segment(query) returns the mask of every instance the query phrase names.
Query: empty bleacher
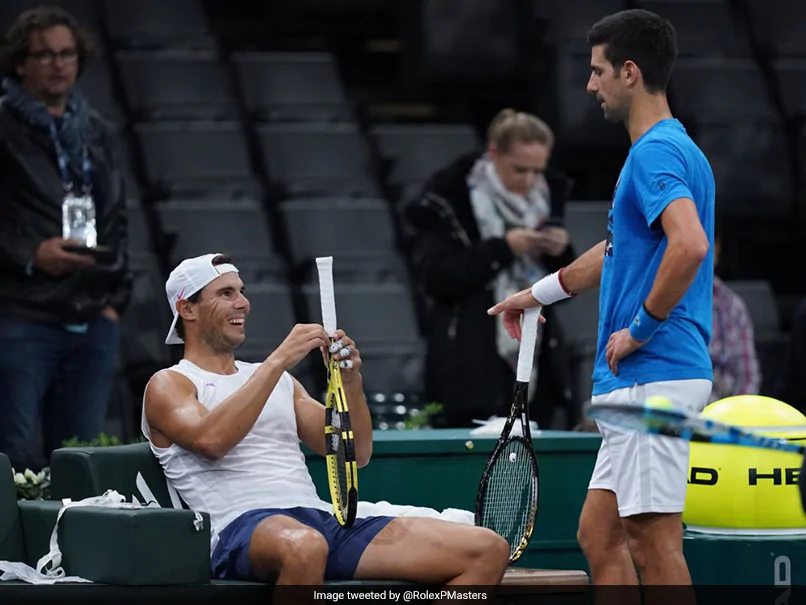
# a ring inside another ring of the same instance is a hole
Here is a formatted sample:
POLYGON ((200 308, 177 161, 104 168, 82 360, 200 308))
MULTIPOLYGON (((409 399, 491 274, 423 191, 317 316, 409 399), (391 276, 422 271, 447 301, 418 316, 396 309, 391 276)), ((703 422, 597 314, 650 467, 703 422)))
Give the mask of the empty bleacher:
MULTIPOLYGON (((630 141, 622 125, 608 123, 586 88, 590 70, 589 27, 602 16, 628 7, 623 0, 526 0, 530 44, 500 51, 523 53, 524 65, 508 66, 506 77, 521 76, 521 88, 478 84, 454 92, 452 80, 441 90, 439 69, 417 64, 417 56, 448 51, 418 46, 399 25, 390 24, 391 8, 376 0, 333 6, 310 20, 312 2, 282 2, 243 11, 266 22, 229 20, 225 28, 216 17, 228 11, 201 0, 141 0, 129 3, 112 0, 60 0, 93 33, 99 53, 78 84, 121 135, 127 183, 130 252, 137 287, 123 327, 127 363, 134 367, 163 367, 177 352, 161 344, 171 317, 162 293, 166 272, 184 257, 215 251, 231 254, 241 269, 252 305, 243 357, 262 360, 297 321, 319 321, 315 257, 334 255, 339 321, 361 344, 367 390, 383 398, 395 393, 421 396, 424 357, 419 315, 400 238, 396 204, 414 195, 434 172, 462 154, 482 148, 487 118, 503 106, 517 106, 544 116, 556 133, 559 168, 568 167, 576 181, 564 220, 579 253, 604 239, 610 194, 630 141), (403 43, 344 43, 353 36, 366 36, 369 29, 346 18, 357 13, 395 32, 403 43), (280 32, 286 24, 295 34, 267 38, 262 31, 280 32), (529 89, 532 96, 521 104, 520 89, 529 89), (385 48, 382 52, 356 51, 374 45, 385 48)), ((801 154, 806 150, 806 49, 798 25, 803 3, 780 0, 746 0, 746 12, 727 0, 641 0, 631 3, 670 18, 677 28, 680 53, 669 91, 672 108, 709 157, 717 178, 720 210, 729 216, 754 218, 762 212, 786 217, 798 192, 800 166, 793 154, 792 138, 799 135, 801 154)), ((556 307, 572 352, 575 401, 587 401, 598 317, 598 296, 591 292, 556 307)), ((757 340, 773 366, 782 345, 785 317, 769 327, 760 316, 757 340)), ((744 297, 776 301, 775 284, 742 286, 741 272, 733 267, 744 297)), ((7 0, 0 7, 0 22, 6 27, 31 1, 7 0)), ((307 389, 322 388, 321 368, 313 362, 313 372, 299 368, 307 389)))

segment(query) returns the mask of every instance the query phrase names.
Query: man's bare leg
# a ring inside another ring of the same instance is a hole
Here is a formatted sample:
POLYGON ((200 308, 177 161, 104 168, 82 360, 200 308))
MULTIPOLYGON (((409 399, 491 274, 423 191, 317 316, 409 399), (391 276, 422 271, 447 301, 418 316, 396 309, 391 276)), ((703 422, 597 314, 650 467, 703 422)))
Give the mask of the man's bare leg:
POLYGON ((360 560, 354 576, 356 580, 400 580, 439 585, 494 585, 500 583, 509 562, 509 546, 506 540, 488 529, 435 519, 403 517, 395 519, 383 528, 367 547, 360 560))
POLYGON ((593 585, 638 585, 638 580, 628 544, 627 536, 619 514, 616 496, 612 491, 600 489, 589 489, 581 514, 577 538, 589 565, 593 585))
POLYGON ((630 550, 640 573, 642 585, 691 585, 692 581, 683 552, 683 526, 681 513, 650 513, 630 516, 623 519, 623 523, 627 537, 630 550))
POLYGON ((274 515, 263 520, 254 530, 249 547, 249 556, 252 569, 258 579, 265 582, 276 581, 276 585, 323 585, 329 548, 327 541, 321 533, 286 515, 274 515))

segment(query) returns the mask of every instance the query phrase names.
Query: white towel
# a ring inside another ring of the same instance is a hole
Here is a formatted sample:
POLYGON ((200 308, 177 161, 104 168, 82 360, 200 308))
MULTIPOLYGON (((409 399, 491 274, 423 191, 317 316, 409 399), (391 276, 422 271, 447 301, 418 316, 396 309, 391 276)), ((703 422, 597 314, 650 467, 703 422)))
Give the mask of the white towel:
MULTIPOLYGON (((484 436, 498 437, 502 432, 508 418, 495 416, 485 421, 474 421, 482 425, 471 430, 470 435, 479 437, 484 436)), ((516 420, 511 430, 510 435, 522 436, 523 434, 520 422, 516 420)), ((534 437, 540 434, 538 424, 534 421, 530 421, 529 424, 532 435, 534 437)))
POLYGON ((475 525, 475 518, 473 512, 452 508, 448 508, 440 512, 435 509, 429 508, 404 505, 394 505, 386 501, 374 502, 376 503, 359 501, 357 509, 357 517, 362 518, 374 516, 419 517, 440 519, 468 525, 475 525))

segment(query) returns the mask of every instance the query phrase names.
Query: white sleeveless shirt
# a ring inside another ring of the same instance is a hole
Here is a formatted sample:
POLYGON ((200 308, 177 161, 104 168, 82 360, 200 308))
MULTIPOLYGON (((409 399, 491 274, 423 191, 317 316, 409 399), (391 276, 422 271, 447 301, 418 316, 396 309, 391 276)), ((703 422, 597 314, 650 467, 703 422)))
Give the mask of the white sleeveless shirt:
MULTIPOLYGON (((299 442, 293 396, 294 384, 289 374, 284 372, 251 430, 232 450, 219 460, 210 460, 173 444, 168 448, 159 448, 152 443, 146 418, 144 399, 141 429, 162 467, 167 479, 190 508, 210 514, 212 530, 211 553, 217 544, 219 532, 245 511, 261 508, 309 507, 332 512, 332 505, 320 499, 309 473, 299 442)), ((195 385, 200 403, 211 410, 242 386, 260 365, 236 361, 237 373, 230 375, 215 374, 204 370, 184 359, 169 369, 188 377, 195 385)))

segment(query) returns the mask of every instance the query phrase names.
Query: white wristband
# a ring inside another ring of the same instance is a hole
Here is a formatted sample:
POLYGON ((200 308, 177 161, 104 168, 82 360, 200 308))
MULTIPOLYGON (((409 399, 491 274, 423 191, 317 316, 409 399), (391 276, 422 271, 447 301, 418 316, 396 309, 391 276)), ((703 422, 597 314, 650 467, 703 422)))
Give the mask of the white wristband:
POLYGON ((564 288, 560 279, 559 271, 542 278, 532 286, 532 295, 541 305, 546 306, 571 297, 573 295, 564 288))

